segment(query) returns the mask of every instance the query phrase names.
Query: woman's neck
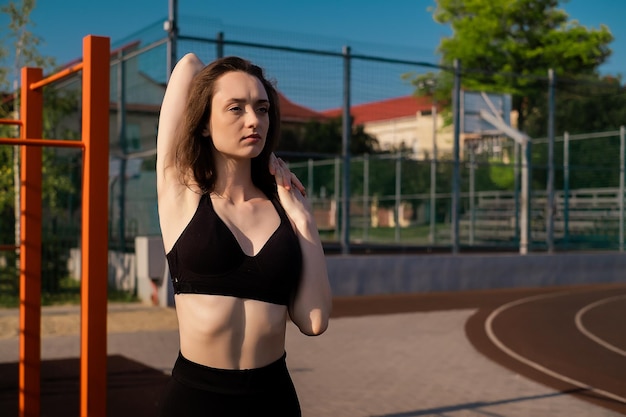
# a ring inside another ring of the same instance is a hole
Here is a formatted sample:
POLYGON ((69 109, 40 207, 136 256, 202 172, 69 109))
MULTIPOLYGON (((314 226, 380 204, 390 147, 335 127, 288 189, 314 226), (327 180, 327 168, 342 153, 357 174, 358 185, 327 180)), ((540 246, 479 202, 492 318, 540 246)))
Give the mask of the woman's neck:
POLYGON ((258 197, 259 191, 252 181, 251 174, 251 165, 250 160, 239 161, 235 160, 228 160, 217 164, 217 180, 213 189, 213 193, 218 196, 231 202, 247 201, 252 198, 258 197))

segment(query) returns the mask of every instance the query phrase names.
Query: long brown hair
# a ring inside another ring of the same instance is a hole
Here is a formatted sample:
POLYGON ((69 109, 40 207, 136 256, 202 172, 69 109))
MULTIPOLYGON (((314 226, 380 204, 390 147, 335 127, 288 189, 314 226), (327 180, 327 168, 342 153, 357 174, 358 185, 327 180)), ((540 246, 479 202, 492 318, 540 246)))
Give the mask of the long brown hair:
POLYGON ((214 160, 212 139, 202 135, 205 127, 210 118, 212 101, 215 91, 216 82, 224 74, 234 71, 241 71, 256 77, 260 80, 265 89, 270 103, 269 110, 269 125, 265 145, 261 153, 251 161, 251 173, 253 183, 268 195, 274 195, 276 191, 275 178, 269 173, 269 159, 278 141, 280 126, 280 112, 278 95, 273 83, 266 78, 262 68, 240 57, 230 56, 215 60, 203 68, 194 78, 191 84, 183 122, 177 132, 177 143, 176 156, 177 166, 183 183, 189 186, 195 183, 203 194, 213 191, 217 177, 214 160))

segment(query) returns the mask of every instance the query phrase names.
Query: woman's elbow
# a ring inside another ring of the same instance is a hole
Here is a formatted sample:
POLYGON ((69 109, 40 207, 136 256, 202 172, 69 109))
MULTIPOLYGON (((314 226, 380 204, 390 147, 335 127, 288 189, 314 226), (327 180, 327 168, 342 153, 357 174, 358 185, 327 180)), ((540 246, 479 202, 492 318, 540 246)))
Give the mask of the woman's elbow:
POLYGON ((327 330, 329 323, 329 316, 327 313, 323 313, 319 311, 311 312, 310 320, 304 325, 298 326, 302 333, 308 336, 318 336, 322 334, 327 330))

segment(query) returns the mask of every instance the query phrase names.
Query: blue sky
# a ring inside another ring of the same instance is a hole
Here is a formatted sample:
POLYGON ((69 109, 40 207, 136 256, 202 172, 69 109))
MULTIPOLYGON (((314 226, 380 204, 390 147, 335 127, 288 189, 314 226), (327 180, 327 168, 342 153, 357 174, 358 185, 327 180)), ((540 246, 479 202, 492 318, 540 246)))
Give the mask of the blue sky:
MULTIPOLYGON (((261 1, 239 0, 235 1, 189 0, 178 0, 179 15, 201 16, 217 20, 223 24, 298 33, 309 35, 320 35, 335 38, 348 44, 355 42, 412 47, 420 57, 432 57, 430 62, 437 63, 435 51, 441 37, 450 33, 448 28, 434 22, 428 8, 435 5, 435 0, 333 0, 301 1, 287 0, 261 1)), ((58 63, 64 63, 80 56, 82 52, 82 38, 89 34, 108 36, 113 43, 168 16, 168 0, 37 0, 37 6, 31 17, 35 24, 31 31, 43 38, 45 44, 40 50, 42 54, 55 57, 58 63)), ((611 74, 626 73, 626 26, 623 22, 626 11, 626 0, 571 0, 561 4, 571 18, 586 26, 596 28, 605 23, 616 37, 612 44, 613 56, 602 68, 602 72, 611 74)), ((0 20, 0 27, 6 27, 6 21, 0 20)))

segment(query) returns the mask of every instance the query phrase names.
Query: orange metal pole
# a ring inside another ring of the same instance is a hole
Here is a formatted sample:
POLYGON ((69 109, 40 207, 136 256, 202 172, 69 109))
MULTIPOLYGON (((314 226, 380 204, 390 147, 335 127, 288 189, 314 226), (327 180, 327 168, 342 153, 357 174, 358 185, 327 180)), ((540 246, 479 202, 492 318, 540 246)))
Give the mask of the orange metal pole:
POLYGON ((48 139, 22 139, 4 138, 0 138, 0 144, 11 145, 16 145, 21 146, 25 145, 39 147, 45 147, 49 146, 58 147, 72 147, 74 148, 79 147, 83 149, 84 145, 82 141, 70 140, 48 139))
POLYGON ((109 124, 109 84, 110 46, 108 38, 89 35, 83 39, 82 118, 82 137, 85 144, 84 152, 82 218, 81 328, 81 385, 80 412, 82 417, 106 417, 107 371, 107 322, 108 214, 106 208, 108 204, 109 124))
POLYGON ((10 119, 0 119, 0 124, 19 125, 23 125, 22 120, 10 119))
MULTIPOLYGON (((21 146, 21 190, 20 273, 20 319, 19 342, 19 407, 20 417, 39 417, 40 413, 41 321, 41 239, 42 217, 42 148, 21 146)), ((27 88, 30 83, 40 80, 43 75, 41 68, 23 68, 21 72, 22 85, 21 92, 21 118, 23 121, 21 137, 42 138, 43 95, 41 90, 34 91, 27 88)))
POLYGON ((83 62, 82 62, 64 70, 58 72, 40 81, 31 83, 29 88, 32 90, 38 89, 53 82, 64 78, 76 72, 80 71, 83 67, 83 62))

